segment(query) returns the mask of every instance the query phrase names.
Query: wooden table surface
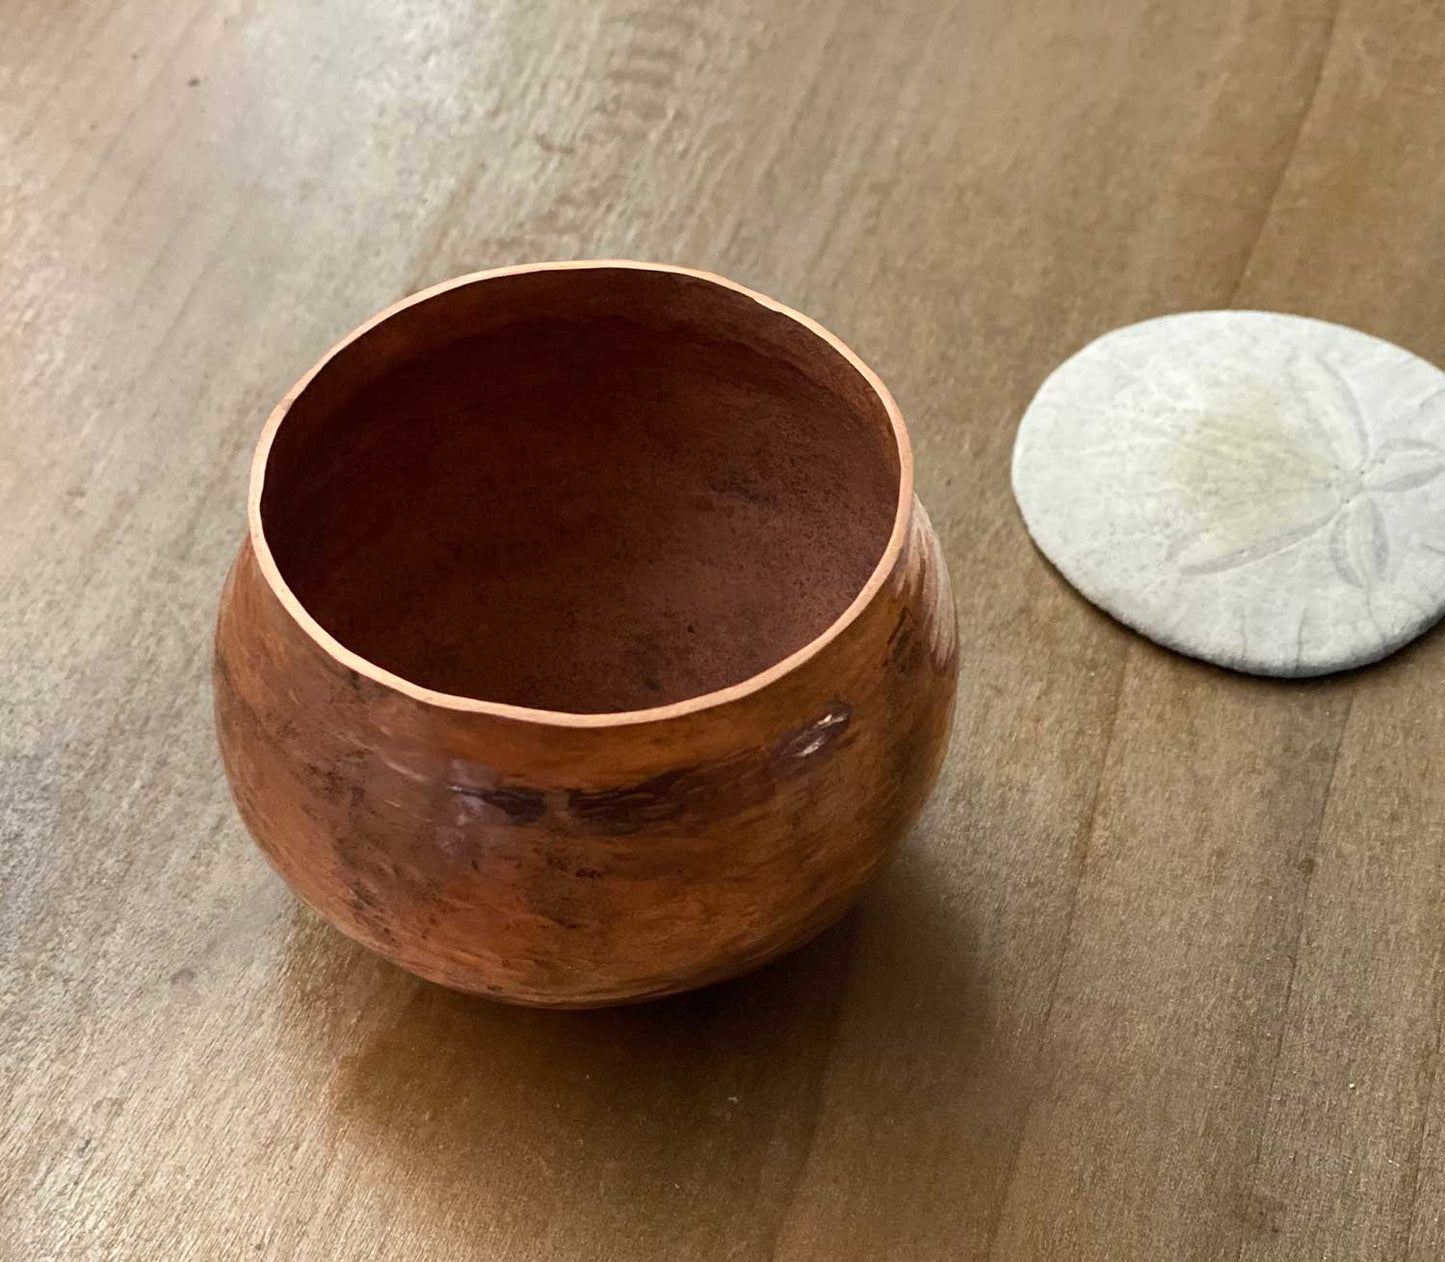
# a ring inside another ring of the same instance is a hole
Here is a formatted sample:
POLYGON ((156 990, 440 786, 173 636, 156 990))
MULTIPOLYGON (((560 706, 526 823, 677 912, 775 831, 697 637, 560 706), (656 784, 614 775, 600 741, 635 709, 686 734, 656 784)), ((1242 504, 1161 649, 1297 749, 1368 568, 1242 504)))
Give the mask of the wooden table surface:
POLYGON ((1172 309, 1257 305, 1345 321, 1445 361, 1445 15, 1435 0, 1079 0, 1075 2, 543 0, 0 0, 0 1257, 39 1259, 1438 1259, 1445 1254, 1445 633, 1374 669, 1304 685, 1239 678, 1154 648, 1080 601, 1031 549, 1008 490, 1009 451, 1019 412, 1051 365, 1109 327, 1172 309), (846 923, 763 973, 670 1002, 580 1016, 510 1010, 425 985, 369 956, 297 906, 248 841, 226 794, 212 740, 208 668, 213 603, 241 532, 248 455, 267 409, 331 341, 394 298, 455 273, 532 258, 638 256, 716 269, 818 316, 874 365, 900 398, 958 593, 964 671, 956 735, 940 786, 900 860, 846 923))

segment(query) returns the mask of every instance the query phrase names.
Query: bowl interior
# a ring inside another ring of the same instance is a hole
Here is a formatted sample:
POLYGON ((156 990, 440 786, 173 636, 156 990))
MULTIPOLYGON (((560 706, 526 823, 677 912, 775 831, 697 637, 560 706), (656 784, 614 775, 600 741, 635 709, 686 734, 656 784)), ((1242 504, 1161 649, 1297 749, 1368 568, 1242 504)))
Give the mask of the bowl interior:
POLYGON ((404 307, 335 354, 294 401, 276 432, 264 473, 260 523, 280 573, 305 609, 346 648, 430 690, 574 714, 644 709, 711 692, 761 673, 825 631, 862 589, 886 548, 897 512, 900 478, 898 441, 880 397, 836 349, 796 320, 728 287, 686 274, 600 266, 489 277, 404 307))

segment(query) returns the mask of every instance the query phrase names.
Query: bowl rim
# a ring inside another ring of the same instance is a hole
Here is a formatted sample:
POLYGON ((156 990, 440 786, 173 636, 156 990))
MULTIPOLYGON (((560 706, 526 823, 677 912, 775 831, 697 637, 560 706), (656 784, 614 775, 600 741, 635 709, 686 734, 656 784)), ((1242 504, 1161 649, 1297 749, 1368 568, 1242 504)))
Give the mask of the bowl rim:
POLYGON ((676 265, 620 259, 586 259, 518 264, 464 274, 413 293, 375 314, 327 350, 286 394, 269 415, 256 446, 251 464, 247 508, 249 541, 265 581, 287 614, 323 652, 351 671, 427 706, 557 727, 600 728, 670 720, 732 703, 764 689, 807 663, 858 619, 891 574, 901 553, 912 515, 913 459, 908 433, 898 404, 876 373, 842 340, 813 319, 776 300, 712 272, 676 265), (312 616, 283 579, 266 538, 260 510, 267 466, 276 434, 296 400, 339 352, 382 323, 405 310, 454 289, 519 274, 566 270, 639 270, 689 277, 727 289, 791 320, 832 348, 852 367, 881 402, 891 428, 899 462, 898 497, 891 533, 876 565, 849 605, 816 637, 766 669, 732 685, 663 705, 636 710, 585 713, 520 706, 432 690, 386 669, 344 646, 312 616))

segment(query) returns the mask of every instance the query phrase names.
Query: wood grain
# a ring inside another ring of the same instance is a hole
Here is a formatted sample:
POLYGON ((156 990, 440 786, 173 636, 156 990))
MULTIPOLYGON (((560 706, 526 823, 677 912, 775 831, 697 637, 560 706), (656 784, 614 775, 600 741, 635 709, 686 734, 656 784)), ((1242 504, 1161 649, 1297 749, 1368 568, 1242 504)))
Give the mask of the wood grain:
POLYGON ((1170 309, 1269 306, 1351 323, 1445 362, 1445 27, 1432 0, 1128 0, 670 3, 659 0, 335 3, 0 0, 0 838, 0 1256, 18 1259, 721 1258, 1436 1259, 1445 1247, 1445 1074, 1439 1072, 1445 939, 1445 640, 1439 633, 1366 673, 1297 686, 1234 678, 1142 643, 1078 600, 1030 548, 1008 493, 1007 460, 1017 415, 1050 366, 1107 327, 1170 309), (246 459, 266 410, 321 351, 367 315, 419 286, 483 266, 571 255, 657 258, 717 270, 813 314, 855 346, 898 395, 914 438, 919 482, 956 578, 964 659, 957 732, 939 789, 897 866, 854 916, 801 952, 751 978, 639 1009, 575 1015, 513 1011, 435 989, 371 957, 298 908, 249 843, 226 797, 210 728, 207 659, 214 600, 242 531, 246 459))

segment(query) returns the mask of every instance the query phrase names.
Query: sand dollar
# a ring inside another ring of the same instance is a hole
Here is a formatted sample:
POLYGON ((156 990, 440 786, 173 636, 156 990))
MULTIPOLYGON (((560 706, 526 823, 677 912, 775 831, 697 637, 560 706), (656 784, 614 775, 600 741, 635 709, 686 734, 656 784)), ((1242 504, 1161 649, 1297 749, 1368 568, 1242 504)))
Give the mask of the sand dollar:
POLYGON ((1445 609, 1445 372, 1398 346, 1349 328, 1299 316, 1247 311, 1210 311, 1167 316, 1114 330, 1085 347, 1051 373, 1023 415, 1014 450, 1013 487, 1026 524, 1038 547, 1086 598, 1150 638, 1182 652, 1245 672, 1290 676, 1321 674, 1377 660, 1429 628, 1445 609))

